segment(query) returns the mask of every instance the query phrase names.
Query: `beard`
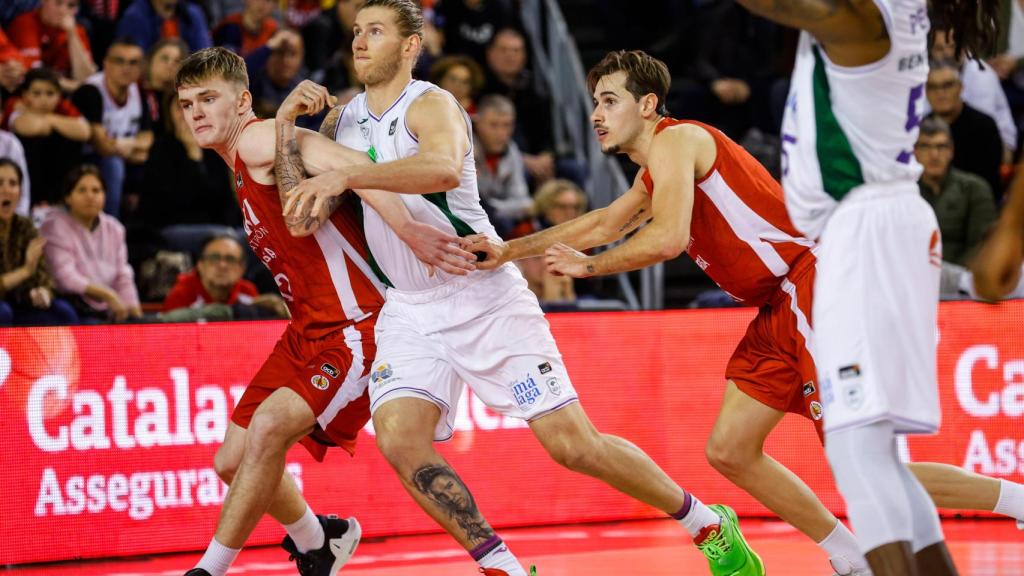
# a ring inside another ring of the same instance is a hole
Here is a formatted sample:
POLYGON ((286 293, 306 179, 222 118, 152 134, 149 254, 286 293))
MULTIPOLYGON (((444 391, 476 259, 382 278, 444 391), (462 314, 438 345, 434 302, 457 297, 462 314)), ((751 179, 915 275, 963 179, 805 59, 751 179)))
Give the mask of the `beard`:
POLYGON ((401 62, 399 53, 395 52, 382 59, 376 64, 364 72, 359 79, 368 87, 379 85, 392 79, 397 73, 400 67, 401 62))

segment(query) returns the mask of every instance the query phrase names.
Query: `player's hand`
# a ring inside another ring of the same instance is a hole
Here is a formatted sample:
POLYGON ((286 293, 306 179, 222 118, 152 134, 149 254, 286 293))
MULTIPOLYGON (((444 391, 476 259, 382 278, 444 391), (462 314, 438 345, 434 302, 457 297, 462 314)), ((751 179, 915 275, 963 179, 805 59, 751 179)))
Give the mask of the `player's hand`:
POLYGON ((483 260, 477 259, 476 268, 480 270, 488 270, 496 268, 507 262, 505 258, 508 250, 508 244, 499 239, 495 239, 484 234, 473 234, 460 239, 460 246, 466 251, 472 253, 482 253, 487 256, 483 260))
POLYGON ((312 214, 315 215, 320 213, 326 203, 332 198, 341 195, 347 189, 347 185, 344 173, 334 172, 326 172, 315 177, 308 178, 287 193, 287 199, 284 206, 283 214, 286 219, 303 219, 312 214))
POLYGON ((593 275, 593 269, 590 263, 590 257, 562 243, 558 243, 549 247, 545 253, 545 263, 550 274, 569 276, 575 278, 584 278, 593 275))
POLYGON ((52 294, 48 288, 39 286, 32 289, 29 292, 30 301, 35 308, 42 309, 49 309, 52 302, 52 294))
POLYGON ((294 122, 299 115, 313 115, 319 113, 322 109, 336 105, 337 99, 323 86, 309 80, 303 80, 290 93, 278 109, 276 117, 279 121, 294 122))
POLYGON ((433 276, 435 268, 454 275, 465 275, 476 269, 475 263, 476 257, 472 253, 462 249, 458 237, 443 231, 433 226, 413 220, 409 220, 398 233, 399 237, 410 247, 416 257, 428 267, 428 275, 433 276))
POLYGON ((984 243, 971 265, 975 290, 979 297, 990 300, 998 300, 1010 293, 1020 281, 1024 259, 1024 230, 1014 230, 1005 225, 999 225, 993 233, 984 243))

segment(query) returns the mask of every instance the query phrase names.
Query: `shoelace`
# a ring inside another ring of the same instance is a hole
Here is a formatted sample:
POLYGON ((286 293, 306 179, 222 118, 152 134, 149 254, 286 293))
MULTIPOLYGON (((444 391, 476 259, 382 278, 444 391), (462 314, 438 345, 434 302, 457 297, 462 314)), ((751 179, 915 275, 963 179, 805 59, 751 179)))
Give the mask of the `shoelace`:
POLYGON ((311 573, 316 567, 316 563, 309 555, 303 554, 299 555, 289 554, 289 561, 295 561, 300 574, 305 573, 311 573))
POLYGON ((731 550, 731 546, 721 529, 708 535, 704 542, 697 547, 710 559, 715 560, 722 558, 731 550))

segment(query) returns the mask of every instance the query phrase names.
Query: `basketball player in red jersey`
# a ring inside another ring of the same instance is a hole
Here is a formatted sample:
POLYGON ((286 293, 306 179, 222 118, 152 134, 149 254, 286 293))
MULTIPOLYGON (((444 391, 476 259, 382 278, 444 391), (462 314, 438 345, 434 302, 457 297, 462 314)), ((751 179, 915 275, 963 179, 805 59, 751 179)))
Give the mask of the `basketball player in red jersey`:
MULTIPOLYGON (((821 439, 823 410, 819 400, 816 369, 810 349, 812 295, 816 263, 814 243, 802 236, 789 221, 780 186, 750 154, 715 128, 700 123, 669 118, 663 103, 671 80, 665 64, 640 51, 610 53, 588 73, 588 81, 596 102, 592 120, 604 152, 625 154, 642 167, 632 187, 610 205, 544 231, 500 245, 475 236, 463 239, 466 250, 485 251, 490 255, 478 268, 545 254, 549 271, 579 278, 634 270, 676 257, 684 251, 725 291, 738 301, 760 308, 726 368, 727 385, 723 404, 706 448, 712 466, 825 549, 838 575, 871 574, 853 534, 830 513, 801 479, 762 451, 765 438, 788 411, 811 418, 821 439), (593 257, 576 251, 615 242, 647 220, 649 224, 625 242, 593 257)), ((976 475, 951 466, 924 463, 910 465, 940 507, 994 510, 1017 518, 1024 514, 1024 493, 1019 485, 976 475)))
MULTIPOLYGON (((265 511, 284 525, 288 533, 283 544, 303 575, 333 576, 351 555, 359 541, 360 527, 353 517, 347 520, 313 514, 284 465, 286 450, 299 441, 320 461, 329 446, 340 446, 352 454, 358 432, 369 419, 368 371, 375 355, 374 328, 385 290, 372 273, 355 196, 346 194, 303 220, 285 219, 274 172, 276 121, 260 121, 253 114, 244 60, 221 47, 197 52, 184 61, 176 79, 179 99, 187 124, 201 146, 217 151, 233 169, 248 242, 255 253, 270 270, 291 313, 292 321, 236 406, 224 443, 216 455, 215 470, 230 487, 214 537, 206 553, 189 575, 223 576, 265 511)), ((472 269, 471 256, 457 248, 457 238, 414 221, 396 196, 375 191, 357 191, 361 198, 373 206, 425 263, 459 274, 472 269)), ((297 140, 307 168, 315 173, 370 161, 361 154, 320 150, 301 132, 297 140)), ((299 113, 321 109, 330 98, 326 91, 306 84, 292 93, 278 111, 293 120, 299 113)), ((318 139, 329 146, 341 148, 326 139, 318 139)))

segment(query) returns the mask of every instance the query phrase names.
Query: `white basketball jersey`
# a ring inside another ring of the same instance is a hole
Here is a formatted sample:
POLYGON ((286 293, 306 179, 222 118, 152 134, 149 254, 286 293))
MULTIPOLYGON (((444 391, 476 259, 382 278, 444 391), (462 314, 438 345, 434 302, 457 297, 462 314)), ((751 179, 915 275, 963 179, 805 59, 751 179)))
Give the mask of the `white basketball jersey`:
MULTIPOLYGON (((418 97, 428 91, 439 91, 454 99, 449 93, 429 82, 413 80, 389 108, 378 118, 368 109, 365 92, 356 96, 342 111, 335 138, 338 142, 353 149, 365 151, 377 162, 389 162, 417 154, 419 146, 417 138, 408 129, 405 119, 407 110, 418 97)), ((482 233, 497 237, 496 233, 480 203, 472 145, 471 119, 464 113, 470 148, 463 160, 459 186, 449 191, 421 195, 399 194, 415 220, 426 223, 460 236, 482 233)), ((416 291, 427 290, 446 283, 453 276, 437 270, 432 277, 428 275, 426 267, 372 208, 364 204, 364 223, 366 239, 376 268, 383 276, 382 281, 400 291, 416 291)))
POLYGON ((830 62, 823 47, 807 32, 802 32, 783 122, 783 184, 788 212, 795 226, 810 239, 817 239, 836 204, 852 189, 864 183, 916 182, 922 170, 913 154, 923 107, 928 69, 927 36, 929 25, 925 0, 874 0, 883 17, 891 43, 890 52, 879 61, 861 67, 841 67, 830 62))
POLYGON ((107 133, 111 138, 132 137, 139 134, 143 112, 141 93, 137 84, 132 84, 128 88, 126 101, 123 106, 114 101, 107 89, 103 72, 99 72, 86 79, 86 83, 95 86, 101 95, 103 103, 103 125, 107 133))

